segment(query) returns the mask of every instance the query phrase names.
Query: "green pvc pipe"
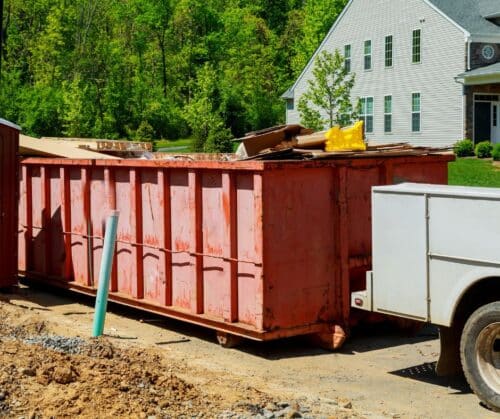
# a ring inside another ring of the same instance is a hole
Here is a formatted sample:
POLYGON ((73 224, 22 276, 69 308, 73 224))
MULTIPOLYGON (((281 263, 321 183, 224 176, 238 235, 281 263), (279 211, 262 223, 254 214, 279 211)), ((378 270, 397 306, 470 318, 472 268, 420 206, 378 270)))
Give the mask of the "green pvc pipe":
POLYGON ((104 241, 99 277, 97 296, 96 297, 92 336, 97 337, 103 334, 108 299, 110 278, 111 274, 116 238, 118 221, 119 215, 119 211, 113 211, 107 220, 104 241))

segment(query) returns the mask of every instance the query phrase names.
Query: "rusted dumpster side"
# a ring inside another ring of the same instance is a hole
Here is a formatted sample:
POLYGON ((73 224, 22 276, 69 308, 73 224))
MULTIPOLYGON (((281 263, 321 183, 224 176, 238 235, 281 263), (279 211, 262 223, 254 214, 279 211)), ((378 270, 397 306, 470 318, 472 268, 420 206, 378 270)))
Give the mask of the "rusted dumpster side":
POLYGON ((18 161, 19 127, 7 121, 0 119, 0 256, 0 288, 7 287, 13 285, 17 282, 17 239, 18 235, 17 231, 18 225, 18 161))
POLYGON ((103 241, 105 218, 111 209, 119 209, 120 217, 110 296, 112 300, 210 327, 220 331, 260 340, 303 334, 317 333, 327 340, 349 327, 350 291, 363 287, 362 274, 371 264, 370 186, 406 180, 446 183, 448 155, 427 156, 309 162, 198 162, 104 161, 29 159, 22 162, 20 270, 31 278, 90 294, 95 293, 103 241))

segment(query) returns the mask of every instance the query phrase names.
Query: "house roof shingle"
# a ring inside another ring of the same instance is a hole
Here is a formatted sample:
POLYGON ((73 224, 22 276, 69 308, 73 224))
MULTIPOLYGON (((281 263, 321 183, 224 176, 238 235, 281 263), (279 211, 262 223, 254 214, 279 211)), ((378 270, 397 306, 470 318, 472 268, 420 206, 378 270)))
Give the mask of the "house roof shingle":
POLYGON ((497 0, 427 0, 456 23, 472 35, 496 35, 500 36, 500 26, 486 19, 486 16, 492 16, 500 13, 500 2, 497 0))
POLYGON ((500 74, 500 62, 494 64, 468 71, 459 75, 459 77, 464 76, 484 76, 495 75, 500 74))
MULTIPOLYGON (((425 0, 428 4, 432 5, 450 19, 456 24, 471 35, 488 37, 491 36, 500 38, 500 26, 487 19, 490 18, 500 18, 500 0, 425 0)), ((296 80, 293 86, 288 89, 281 97, 284 99, 293 99, 295 87, 304 74, 307 68, 312 62, 317 52, 321 47, 321 45, 311 59, 308 65, 296 80)), ((352 2, 354 0, 350 0, 343 13, 352 2)), ((334 24, 333 28, 341 18, 342 14, 334 24)))
POLYGON ((481 15, 487 18, 490 17, 495 17, 500 16, 500 3, 496 0, 479 0, 480 6, 481 15))
POLYGON ((500 83, 500 62, 494 64, 468 71, 458 75, 455 79, 456 81, 465 85, 475 85, 496 83, 500 83))

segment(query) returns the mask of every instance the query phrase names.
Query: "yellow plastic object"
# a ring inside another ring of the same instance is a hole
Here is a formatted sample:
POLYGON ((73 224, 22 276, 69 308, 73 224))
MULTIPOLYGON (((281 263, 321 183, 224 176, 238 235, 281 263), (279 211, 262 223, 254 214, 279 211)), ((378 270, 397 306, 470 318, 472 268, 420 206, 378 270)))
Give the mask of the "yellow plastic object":
POLYGON ((327 140, 325 149, 327 152, 340 151, 366 151, 366 145, 363 138, 363 121, 358 121, 353 126, 342 129, 338 126, 333 127, 326 132, 325 136, 327 140))

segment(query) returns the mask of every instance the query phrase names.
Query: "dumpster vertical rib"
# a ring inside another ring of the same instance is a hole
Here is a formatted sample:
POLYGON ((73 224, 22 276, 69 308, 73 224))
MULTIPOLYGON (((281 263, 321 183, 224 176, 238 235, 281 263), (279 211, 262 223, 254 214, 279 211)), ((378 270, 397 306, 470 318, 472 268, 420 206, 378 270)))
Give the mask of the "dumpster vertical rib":
MULTIPOLYGON (((105 168, 104 171, 105 193, 108 210, 110 211, 116 210, 116 191, 114 171, 113 173, 110 168, 105 168)), ((117 260, 116 248, 113 257, 113 262, 110 281, 110 291, 114 292, 118 291, 117 260)))
POLYGON ((393 164, 389 161, 385 162, 381 167, 380 176, 380 183, 390 185, 394 183, 393 178, 393 173, 394 171, 393 164))
POLYGON ((92 245, 91 240, 92 232, 92 228, 90 220, 91 213, 90 212, 90 175, 88 167, 81 167, 81 184, 83 200, 84 219, 85 227, 84 253, 85 281, 88 286, 94 286, 94 281, 92 273, 92 245))
POLYGON ((46 166, 42 166, 40 171, 41 177, 41 186, 43 190, 41 194, 41 209, 42 213, 41 226, 44 239, 44 263, 43 274, 48 275, 51 271, 50 267, 51 255, 51 240, 50 227, 51 221, 50 184, 50 180, 48 174, 48 169, 46 166))
POLYGON ((32 192, 32 179, 31 168, 25 165, 22 169, 26 192, 25 203, 26 212, 24 221, 26 226, 25 239, 25 266, 26 272, 31 272, 34 268, 32 264, 32 256, 33 252, 32 248, 33 244, 33 212, 32 203, 33 199, 32 192))
POLYGON ((202 203, 201 194, 202 196, 200 173, 197 171, 189 170, 188 174, 189 200, 189 207, 191 222, 191 245, 193 250, 195 263, 195 288, 191 303, 191 309, 197 314, 202 314, 204 310, 203 268, 203 258, 202 254, 203 250, 202 212, 202 203))
POLYGON ((224 257, 228 258, 229 284, 229 299, 224 306, 224 321, 235 322, 238 320, 238 278, 237 274, 238 270, 237 256, 237 226, 236 185, 234 175, 229 173, 222 173, 223 201, 224 223, 226 246, 224 257))
POLYGON ((144 281, 143 258, 143 249, 142 245, 143 241, 142 215, 143 207, 142 198, 141 177, 138 169, 134 168, 130 172, 131 200, 131 206, 133 243, 132 244, 135 264, 136 266, 136 281, 133 292, 135 298, 142 299, 144 298, 144 281))
POLYGON ((172 306, 172 254, 165 249, 172 249, 171 216, 170 178, 170 171, 162 169, 159 169, 157 174, 158 184, 158 201, 160 204, 160 218, 159 223, 160 245, 164 250, 160 255, 160 262, 165 272, 165 285, 163 299, 163 303, 167 306, 172 306))
POLYGON ((254 266, 254 272, 256 272, 255 279, 258 283, 257 291, 255 296, 256 302, 256 307, 260 307, 260 311, 255 313, 255 323, 261 330, 264 326, 264 312, 267 308, 265 298, 265 290, 263 274, 264 265, 266 258, 264 244, 265 231, 264 230, 266 224, 264 222, 263 189, 264 187, 263 172, 253 174, 254 196, 254 224, 255 256, 257 259, 262 261, 262 266, 259 268, 254 266))
POLYGON ((348 315, 349 307, 343 299, 349 297, 349 277, 348 264, 349 260, 348 239, 349 228, 347 214, 347 167, 334 167, 332 171, 335 202, 334 203, 334 220, 335 254, 335 276, 333 281, 331 298, 332 310, 335 319, 346 321, 346 310, 348 315))
POLYGON ((339 286, 339 300, 341 304, 342 318, 345 323, 343 326, 347 325, 349 320, 350 306, 350 284, 349 261, 349 227, 348 222, 349 218, 348 209, 348 167, 341 167, 339 170, 339 204, 340 236, 340 259, 341 263, 340 276, 341 280, 339 286))
MULTIPOLYGON (((63 166, 64 167, 60 167, 61 201, 61 219, 63 232, 71 232, 71 202, 69 177, 67 168, 63 166)), ((64 251, 65 257, 63 271, 63 277, 66 281, 70 281, 72 278, 72 262, 71 241, 72 239, 70 234, 64 234, 63 240, 64 242, 64 251)))

